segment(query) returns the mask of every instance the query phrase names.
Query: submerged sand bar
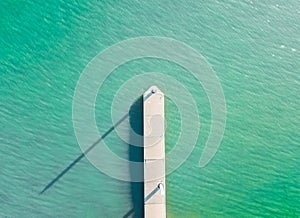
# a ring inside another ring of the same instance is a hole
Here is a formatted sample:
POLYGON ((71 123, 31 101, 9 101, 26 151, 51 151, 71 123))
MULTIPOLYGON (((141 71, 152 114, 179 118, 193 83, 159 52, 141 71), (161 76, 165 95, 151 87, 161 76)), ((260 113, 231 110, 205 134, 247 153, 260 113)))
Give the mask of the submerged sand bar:
POLYGON ((143 98, 143 104, 144 138, 144 218, 166 218, 166 197, 165 192, 166 188, 165 179, 165 149, 164 118, 164 95, 156 86, 152 86, 144 93, 143 98))

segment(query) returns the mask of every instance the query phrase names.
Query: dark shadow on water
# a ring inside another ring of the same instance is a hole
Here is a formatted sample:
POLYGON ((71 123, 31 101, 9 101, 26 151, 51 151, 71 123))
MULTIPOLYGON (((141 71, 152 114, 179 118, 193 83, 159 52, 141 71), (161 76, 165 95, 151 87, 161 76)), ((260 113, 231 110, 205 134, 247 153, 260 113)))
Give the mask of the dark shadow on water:
MULTIPOLYGON (((144 182, 131 182, 131 193, 133 208, 126 213, 123 218, 131 217, 136 218, 140 218, 144 216, 144 182)), ((137 135, 143 136, 143 97, 141 96, 133 103, 130 109, 129 114, 129 118, 131 127, 137 135)), ((131 133, 130 138, 131 145, 130 143, 129 148, 129 160, 133 162, 139 162, 143 163, 144 159, 143 144, 143 137, 139 137, 139 141, 137 141, 136 137, 131 133), (138 143, 139 146, 132 145, 132 142, 138 143)), ((130 167, 130 175, 133 181, 137 178, 143 179, 143 172, 144 174, 143 164, 141 164, 141 167, 137 169, 137 168, 130 167)))
MULTIPOLYGON (((96 146, 103 140, 118 126, 129 116, 130 124, 132 128, 136 133, 138 135, 143 136, 143 98, 141 95, 132 105, 128 114, 124 115, 116 124, 109 129, 95 142, 86 150, 75 159, 62 171, 53 179, 49 182, 39 194, 42 194, 52 187, 56 183, 70 170, 96 146)), ((125 218, 130 217, 136 218, 140 218, 144 216, 144 182, 131 182, 130 185, 131 189, 131 193, 133 208, 128 211, 123 217, 125 218)), ((131 134, 130 137, 130 142, 135 142, 142 146, 129 145, 129 160, 133 162, 144 162, 143 143, 143 137, 140 137, 138 142, 135 136, 131 134)), ((141 166, 139 169, 130 167, 130 175, 133 181, 138 177, 143 178, 143 163, 141 166)))
POLYGON ((87 149, 80 155, 74 160, 73 160, 71 164, 70 164, 61 172, 52 180, 49 182, 39 194, 42 194, 54 185, 60 179, 72 168, 87 154, 98 144, 106 137, 119 125, 130 115, 128 114, 126 114, 113 126, 109 129, 95 142, 87 149))

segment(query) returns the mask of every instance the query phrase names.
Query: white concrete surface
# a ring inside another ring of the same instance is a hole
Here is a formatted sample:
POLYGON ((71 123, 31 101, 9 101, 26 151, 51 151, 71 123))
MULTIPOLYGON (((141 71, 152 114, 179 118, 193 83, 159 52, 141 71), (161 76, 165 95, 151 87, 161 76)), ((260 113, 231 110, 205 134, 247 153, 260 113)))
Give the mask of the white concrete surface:
POLYGON ((166 218, 166 194, 163 194, 166 192, 165 173, 165 154, 164 113, 164 95, 156 86, 152 86, 145 92, 143 97, 144 99, 143 109, 144 111, 144 153, 144 199, 146 200, 144 203, 144 218, 166 218), (163 190, 161 190, 163 186, 163 190))

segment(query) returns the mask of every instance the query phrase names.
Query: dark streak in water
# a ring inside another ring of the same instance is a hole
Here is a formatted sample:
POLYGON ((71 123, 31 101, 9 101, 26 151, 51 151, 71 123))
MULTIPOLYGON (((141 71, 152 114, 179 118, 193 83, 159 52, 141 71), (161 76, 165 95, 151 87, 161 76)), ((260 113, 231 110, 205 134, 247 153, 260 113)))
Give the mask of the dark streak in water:
POLYGON ((119 125, 130 115, 128 114, 126 114, 113 126, 102 135, 100 139, 99 139, 95 142, 84 152, 79 156, 69 165, 60 173, 52 180, 51 180, 39 194, 42 194, 51 187, 63 176, 73 167, 74 167, 76 163, 77 163, 87 154, 99 143, 106 137, 119 125))

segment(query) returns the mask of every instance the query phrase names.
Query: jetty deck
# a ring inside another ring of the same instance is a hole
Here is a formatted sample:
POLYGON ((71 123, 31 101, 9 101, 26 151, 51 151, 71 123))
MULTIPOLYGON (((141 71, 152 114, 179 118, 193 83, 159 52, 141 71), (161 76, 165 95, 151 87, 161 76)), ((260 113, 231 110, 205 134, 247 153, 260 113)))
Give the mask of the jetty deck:
POLYGON ((144 218, 166 218, 166 196, 165 192, 166 188, 165 177, 165 143, 164 103, 164 94, 156 86, 152 86, 143 94, 143 104, 144 136, 144 218))

